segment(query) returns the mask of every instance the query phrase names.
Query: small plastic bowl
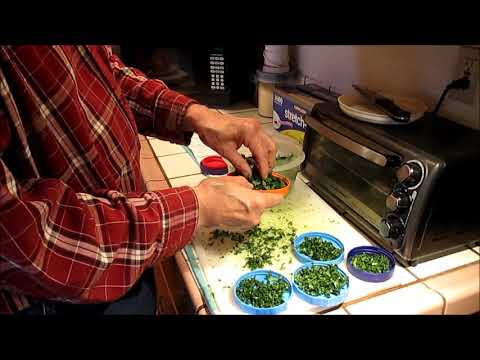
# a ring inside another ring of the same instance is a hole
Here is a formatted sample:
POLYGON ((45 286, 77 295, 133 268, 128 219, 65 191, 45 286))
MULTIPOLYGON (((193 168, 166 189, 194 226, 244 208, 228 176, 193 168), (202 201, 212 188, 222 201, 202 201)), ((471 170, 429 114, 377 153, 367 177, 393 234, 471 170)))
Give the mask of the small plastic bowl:
MULTIPOLYGON (((328 298, 322 295, 318 296, 313 296, 308 294, 299 288, 295 281, 297 273, 306 268, 317 267, 325 267, 326 265, 310 263, 305 264, 296 270, 293 275, 293 286, 294 290, 298 297, 307 302, 311 304, 326 308, 333 307, 338 305, 344 302, 348 295, 350 281, 348 280, 347 284, 341 289, 339 294, 328 298)), ((348 275, 343 271, 337 267, 339 271, 343 274, 349 279, 348 275)))
POLYGON ((294 251, 298 259, 303 263, 310 263, 326 265, 334 265, 338 264, 342 262, 344 258, 344 246, 342 242, 335 237, 329 234, 320 232, 308 232, 300 235, 295 238, 294 243, 294 251), (336 259, 323 261, 321 260, 314 260, 308 256, 301 253, 299 247, 304 242, 306 237, 312 238, 313 237, 319 237, 326 241, 328 241, 341 250, 340 255, 336 259))
POLYGON ((267 270, 256 270, 243 275, 237 281, 233 289, 235 301, 240 308, 247 313, 255 315, 274 315, 284 311, 287 307, 293 293, 292 289, 292 285, 290 281, 283 275, 273 271, 267 270), (284 302, 278 306, 267 308, 259 308, 243 302, 237 295, 237 289, 240 283, 244 280, 250 278, 254 278, 261 281, 265 282, 268 275, 273 276, 271 277, 279 278, 285 281, 289 284, 289 290, 283 293, 283 298, 284 302))
POLYGON ((272 176, 275 177, 279 178, 285 186, 279 189, 265 190, 258 190, 256 191, 267 193, 273 193, 282 195, 285 197, 288 195, 291 189, 291 180, 287 177, 279 173, 273 172, 272 171, 272 176))
POLYGON ((305 154, 303 151, 303 146, 299 142, 299 141, 290 137, 275 131, 273 137, 273 138, 277 145, 279 155, 283 156, 290 155, 294 155, 287 161, 283 161, 276 164, 272 171, 279 173, 289 178, 292 182, 292 186, 296 179, 297 174, 300 170, 301 166, 305 159, 305 154))
MULTIPOLYGON (((279 178, 285 186, 279 189, 265 190, 254 190, 257 191, 267 193, 271 193, 280 194, 286 197, 289 193, 291 189, 291 180, 287 177, 279 173, 273 172, 272 171, 272 176, 279 178)), ((229 173, 228 176, 235 176, 238 174, 234 173, 229 173)))
POLYGON ((228 166, 221 156, 209 156, 204 158, 200 163, 202 174, 207 175, 205 176, 212 175, 217 176, 226 175, 228 172, 228 166))
POLYGON ((393 276, 395 268, 395 260, 392 254, 385 250, 381 248, 372 246, 362 246, 351 249, 348 254, 346 264, 348 270, 352 275, 361 280, 368 282, 383 282, 389 280, 393 276), (386 256, 389 260, 390 264, 390 268, 388 271, 381 273, 374 273, 365 271, 360 269, 356 267, 352 264, 352 259, 356 256, 363 253, 372 254, 377 254, 386 256))

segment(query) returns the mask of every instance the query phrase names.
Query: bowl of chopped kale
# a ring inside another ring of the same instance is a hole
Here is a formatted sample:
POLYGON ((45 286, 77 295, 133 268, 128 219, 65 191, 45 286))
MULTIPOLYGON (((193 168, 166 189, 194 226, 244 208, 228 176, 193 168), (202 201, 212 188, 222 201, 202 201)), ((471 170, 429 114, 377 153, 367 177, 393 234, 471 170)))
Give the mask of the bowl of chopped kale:
POLYGON ((343 261, 344 257, 344 247, 341 241, 335 237, 326 233, 318 232, 307 232, 297 236, 294 242, 294 250, 297 257, 302 263, 312 262, 327 265, 336 265, 343 261))
POLYGON ((395 260, 392 254, 382 248, 371 246, 362 246, 351 249, 347 256, 347 268, 350 273, 361 280, 368 282, 383 282, 388 280, 393 276, 395 267, 395 260))
MULTIPOLYGON (((251 157, 246 158, 246 159, 252 170, 252 175, 250 179, 246 179, 253 185, 253 189, 258 191, 270 193, 275 193, 283 195, 285 197, 288 195, 291 189, 291 180, 287 177, 281 174, 276 172, 271 172, 264 180, 260 175, 259 171, 254 161, 251 157)), ((236 171, 228 175, 230 176, 238 176, 242 174, 236 171)))
POLYGON ((284 276, 278 273, 268 270, 255 270, 240 277, 235 284, 234 289, 234 295, 235 301, 240 308, 247 313, 257 315, 274 315, 286 310, 288 303, 292 296, 292 287, 290 281, 284 276))
POLYGON ((295 271, 293 277, 293 284, 294 290, 298 297, 311 304, 326 308, 336 306, 344 302, 348 294, 349 286, 349 276, 335 265, 326 265, 311 263, 306 263, 295 271))

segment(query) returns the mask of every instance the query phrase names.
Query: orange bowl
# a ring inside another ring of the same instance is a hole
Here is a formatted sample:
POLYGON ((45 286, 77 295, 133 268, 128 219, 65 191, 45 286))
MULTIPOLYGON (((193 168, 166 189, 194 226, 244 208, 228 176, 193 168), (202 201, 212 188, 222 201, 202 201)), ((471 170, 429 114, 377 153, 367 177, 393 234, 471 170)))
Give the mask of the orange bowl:
POLYGON ((257 191, 267 193, 274 193, 283 195, 285 197, 288 195, 291 189, 291 180, 287 177, 286 177, 279 173, 273 172, 272 171, 272 176, 277 178, 280 179, 285 186, 279 189, 263 190, 254 190, 257 191))
MULTIPOLYGON (((279 189, 263 190, 253 190, 256 191, 267 193, 274 193, 283 195, 285 197, 288 195, 291 189, 291 180, 287 177, 281 174, 276 172, 272 172, 271 175, 275 177, 280 179, 285 186, 279 189)), ((235 173, 229 173, 228 176, 236 176, 235 173)))

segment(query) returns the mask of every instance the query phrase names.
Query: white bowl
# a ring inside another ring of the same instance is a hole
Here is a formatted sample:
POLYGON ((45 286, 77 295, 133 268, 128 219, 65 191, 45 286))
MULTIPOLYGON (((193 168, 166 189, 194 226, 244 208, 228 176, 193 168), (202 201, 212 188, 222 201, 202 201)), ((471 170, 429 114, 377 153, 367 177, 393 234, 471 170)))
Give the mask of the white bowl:
POLYGON ((392 99, 399 106, 408 111, 412 114, 409 122, 399 122, 392 119, 373 105, 368 103, 364 98, 358 95, 343 95, 338 98, 339 108, 346 114, 356 119, 371 123, 385 125, 405 125, 418 120, 423 117, 428 108, 426 104, 415 98, 383 94, 392 99))

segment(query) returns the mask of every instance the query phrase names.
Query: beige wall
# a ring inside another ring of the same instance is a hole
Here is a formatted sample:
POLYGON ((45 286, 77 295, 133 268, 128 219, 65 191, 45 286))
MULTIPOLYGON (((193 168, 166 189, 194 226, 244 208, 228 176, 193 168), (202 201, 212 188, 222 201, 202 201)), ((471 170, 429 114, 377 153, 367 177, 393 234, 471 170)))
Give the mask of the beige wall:
POLYGON ((314 46, 298 45, 292 49, 294 54, 294 59, 301 73, 313 79, 324 86, 332 85, 335 90, 340 93, 355 93, 350 84, 356 83, 376 89, 408 96, 416 96, 422 98, 432 109, 447 84, 457 76, 457 63, 459 51, 459 46, 314 46))

